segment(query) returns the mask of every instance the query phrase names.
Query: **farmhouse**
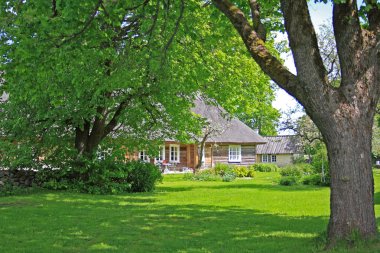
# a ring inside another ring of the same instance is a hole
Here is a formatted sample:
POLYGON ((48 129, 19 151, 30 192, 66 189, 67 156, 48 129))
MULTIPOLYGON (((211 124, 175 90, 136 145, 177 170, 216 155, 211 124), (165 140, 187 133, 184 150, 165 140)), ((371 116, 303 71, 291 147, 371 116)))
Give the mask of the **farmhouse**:
POLYGON ((240 165, 249 165, 256 162, 256 154, 257 146, 268 142, 252 129, 236 118, 231 116, 222 108, 217 105, 210 105, 201 99, 195 100, 195 106, 192 111, 207 120, 208 126, 203 129, 203 135, 190 144, 180 143, 174 140, 166 139, 165 144, 160 147, 159 155, 154 159, 148 157, 145 151, 141 151, 134 155, 143 161, 160 163, 174 170, 181 170, 186 168, 195 169, 200 159, 202 160, 202 167, 213 167, 216 163, 220 163, 240 165), (204 144, 203 152, 200 152, 202 143, 204 144))
POLYGON ((294 159, 302 155, 302 150, 301 150, 297 136, 291 135, 285 135, 281 136, 268 136, 263 138, 268 142, 266 144, 258 146, 257 151, 257 158, 258 162, 265 163, 273 163, 279 166, 284 166, 293 163, 294 159))

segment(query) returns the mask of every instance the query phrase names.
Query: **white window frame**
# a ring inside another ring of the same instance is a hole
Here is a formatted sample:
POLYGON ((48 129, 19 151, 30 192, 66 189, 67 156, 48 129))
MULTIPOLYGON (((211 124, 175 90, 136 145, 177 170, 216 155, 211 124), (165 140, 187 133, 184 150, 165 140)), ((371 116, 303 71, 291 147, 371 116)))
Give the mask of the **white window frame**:
POLYGON ((271 163, 276 163, 277 162, 277 158, 276 155, 271 155, 271 163))
POLYGON ((149 162, 150 160, 148 155, 147 155, 145 150, 141 150, 140 152, 139 150, 139 160, 143 161, 144 162, 149 162))
POLYGON ((157 157, 156 158, 156 162, 161 162, 165 161, 165 145, 161 145, 163 146, 159 146, 159 152, 157 157))
POLYGON ((262 163, 268 163, 268 155, 267 154, 263 154, 262 157, 262 163))
POLYGON ((180 145, 176 144, 170 144, 169 147, 169 162, 174 163, 180 163, 180 145))
POLYGON ((229 145, 228 160, 230 162, 241 162, 241 145, 229 145))

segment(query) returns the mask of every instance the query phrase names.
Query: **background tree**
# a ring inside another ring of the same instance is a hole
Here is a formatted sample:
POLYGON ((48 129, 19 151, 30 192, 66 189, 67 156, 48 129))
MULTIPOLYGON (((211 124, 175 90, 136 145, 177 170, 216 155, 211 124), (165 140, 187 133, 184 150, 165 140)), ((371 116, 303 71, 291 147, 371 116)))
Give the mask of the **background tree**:
POLYGON ((377 234, 376 221, 374 211, 374 197, 373 178, 371 164, 371 144, 373 119, 380 92, 379 49, 380 15, 380 7, 376 0, 365 0, 362 12, 368 23, 366 27, 361 26, 357 1, 333 1, 333 18, 334 36, 340 64, 341 81, 338 86, 330 82, 328 76, 329 72, 324 65, 308 9, 307 1, 294 0, 268 1, 261 1, 251 0, 246 4, 234 4, 227 0, 211 0, 214 4, 230 21, 241 37, 247 49, 253 58, 268 76, 302 104, 307 113, 320 130, 327 146, 331 176, 331 211, 328 229, 328 237, 331 245, 337 241, 350 235, 355 231, 365 238, 370 238, 377 234), (298 75, 293 74, 267 49, 265 39, 258 28, 263 25, 262 20, 263 15, 260 11, 260 6, 264 12, 267 5, 280 6, 285 26, 298 75), (251 19, 246 18, 251 15, 251 19))
POLYGON ((286 116, 284 120, 281 125, 281 130, 289 130, 291 131, 300 138, 301 144, 305 153, 308 157, 309 162, 311 162, 312 158, 313 151, 315 144, 319 144, 319 143, 323 142, 323 138, 319 130, 309 117, 306 114, 298 118, 294 118, 294 111, 291 110, 285 114, 286 116))
POLYGON ((4 89, 11 98, 1 106, 1 128, 8 139, 0 143, 2 154, 8 153, 9 162, 16 162, 10 167, 41 166, 36 163, 43 154, 45 163, 64 164, 69 160, 94 157, 98 148, 105 145, 105 141, 110 145, 122 146, 131 150, 139 146, 154 145, 168 137, 189 142, 190 133, 198 133, 202 123, 190 113, 195 95, 201 92, 216 100, 231 113, 249 114, 257 106, 270 106, 273 96, 268 79, 257 67, 252 68, 252 61, 237 36, 226 26, 228 22, 218 17, 204 18, 202 4, 197 1, 181 1, 153 0, 120 2, 116 1, 71 2, 53 1, 42 1, 0 1, 0 70, 4 70, 6 83, 1 87, 0 94, 4 89), (211 22, 215 18, 222 20, 221 27, 211 22), (225 34, 231 35, 226 41, 225 34), (251 77, 248 81, 246 75, 251 77))

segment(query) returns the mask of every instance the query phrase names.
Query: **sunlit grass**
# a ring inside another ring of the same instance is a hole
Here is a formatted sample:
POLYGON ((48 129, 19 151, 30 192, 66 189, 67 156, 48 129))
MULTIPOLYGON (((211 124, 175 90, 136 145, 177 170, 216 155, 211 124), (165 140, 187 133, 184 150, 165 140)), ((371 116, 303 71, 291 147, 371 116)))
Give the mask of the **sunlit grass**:
MULTIPOLYGON (((164 183, 158 186, 155 193, 130 194, 111 196, 98 196, 61 192, 39 192, 33 194, 0 198, 0 252, 317 252, 320 248, 316 243, 316 238, 326 229, 329 213, 329 188, 325 187, 301 186, 289 187, 277 185, 278 173, 258 173, 256 178, 252 180, 241 179, 230 183, 222 182, 202 182, 184 181, 182 175, 165 176, 164 183)), ((372 244, 371 248, 355 249, 351 252, 379 252, 372 244)), ((380 174, 375 170, 375 184, 380 187, 380 174)), ((376 194, 376 210, 379 214, 380 195, 376 194)))

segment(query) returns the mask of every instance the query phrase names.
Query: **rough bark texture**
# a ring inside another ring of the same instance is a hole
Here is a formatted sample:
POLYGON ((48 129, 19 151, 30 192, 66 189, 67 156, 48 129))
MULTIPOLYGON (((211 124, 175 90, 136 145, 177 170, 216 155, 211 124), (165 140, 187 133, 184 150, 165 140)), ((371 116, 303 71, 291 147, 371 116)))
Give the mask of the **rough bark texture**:
POLYGON ((329 82, 327 72, 323 64, 318 47, 317 39, 309 14, 306 0, 281 0, 281 7, 285 21, 285 25, 297 72, 297 77, 291 73, 266 49, 265 45, 240 9, 227 0, 213 0, 214 5, 229 19, 242 38, 249 52, 265 73, 269 75, 276 83, 299 101, 322 133, 327 146, 330 166, 331 180, 331 214, 328 229, 328 235, 330 243, 334 244, 337 240, 345 238, 356 232, 365 238, 369 238, 376 235, 377 231, 374 209, 374 189, 371 165, 371 147, 372 127, 375 109, 380 93, 380 52, 379 39, 380 25, 380 11, 377 6, 368 12, 369 29, 365 30, 360 27, 356 1, 350 1, 340 4, 334 3, 333 23, 342 76, 340 87, 336 88, 332 87, 329 82))

